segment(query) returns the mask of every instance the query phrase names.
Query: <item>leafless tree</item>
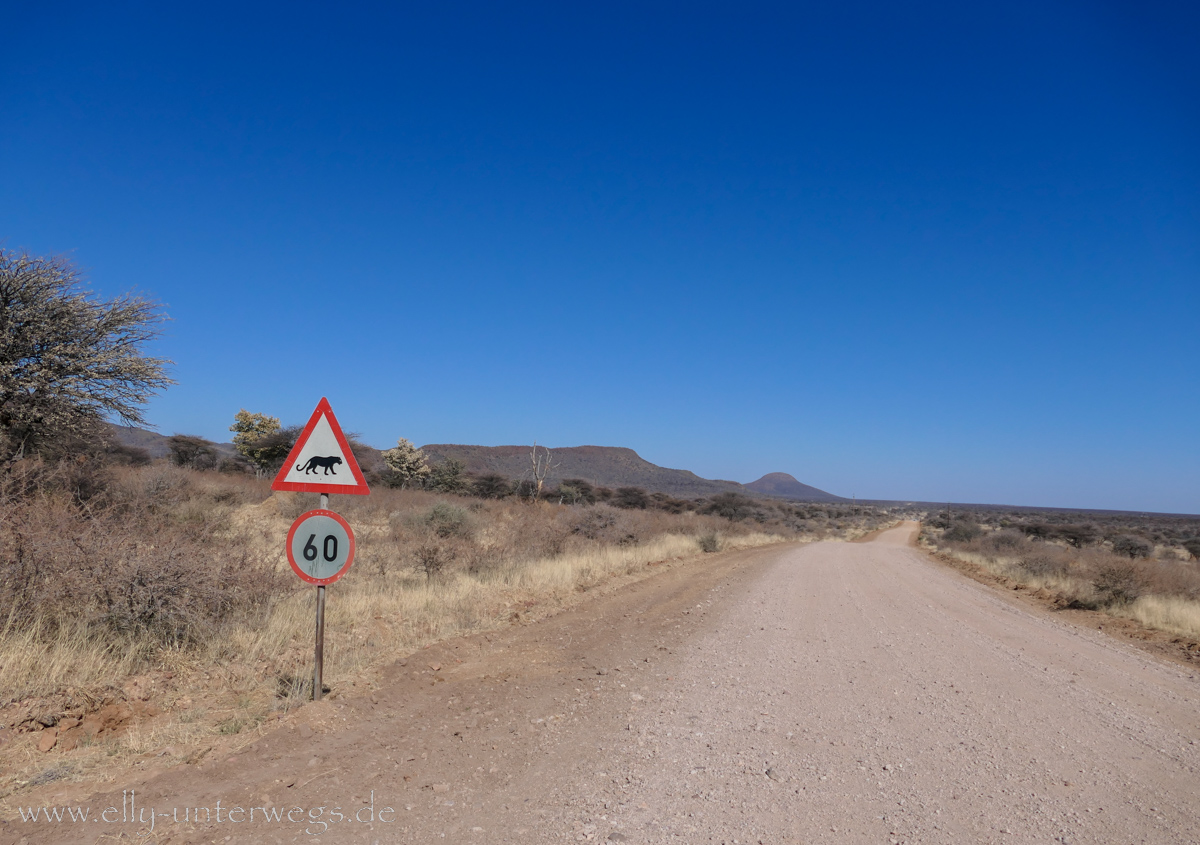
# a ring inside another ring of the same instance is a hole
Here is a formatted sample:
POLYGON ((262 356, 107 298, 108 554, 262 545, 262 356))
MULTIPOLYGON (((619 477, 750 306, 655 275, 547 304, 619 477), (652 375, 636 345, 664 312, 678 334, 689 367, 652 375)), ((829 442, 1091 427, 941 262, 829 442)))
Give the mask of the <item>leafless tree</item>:
POLYGON ((0 458, 10 459, 53 438, 80 435, 109 418, 128 424, 145 425, 142 407, 152 395, 174 383, 165 373, 170 360, 142 355, 142 346, 158 335, 165 318, 157 303, 129 294, 104 302, 82 287, 78 272, 65 258, 41 257, 0 249, 0 458))
POLYGON ((549 471, 559 465, 552 463, 552 452, 546 447, 540 447, 541 452, 535 440, 531 453, 531 468, 533 484, 531 499, 535 501, 540 499, 545 479, 549 471))

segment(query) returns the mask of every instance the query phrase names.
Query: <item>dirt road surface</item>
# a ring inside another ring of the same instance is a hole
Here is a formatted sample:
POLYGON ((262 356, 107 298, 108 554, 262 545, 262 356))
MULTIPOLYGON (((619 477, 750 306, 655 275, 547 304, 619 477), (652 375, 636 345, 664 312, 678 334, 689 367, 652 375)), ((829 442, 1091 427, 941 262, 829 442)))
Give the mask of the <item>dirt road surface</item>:
POLYGON ((372 696, 307 705, 284 726, 237 754, 178 768, 88 799, 89 821, 4 823, 0 840, 31 845, 122 841, 172 843, 540 843, 586 841, 653 843, 1200 843, 1200 682, 1181 667, 1154 661, 1124 644, 1027 609, 931 561, 907 544, 912 528, 906 525, 862 544, 826 543, 719 554, 676 568, 541 622, 431 648, 391 669, 372 696))

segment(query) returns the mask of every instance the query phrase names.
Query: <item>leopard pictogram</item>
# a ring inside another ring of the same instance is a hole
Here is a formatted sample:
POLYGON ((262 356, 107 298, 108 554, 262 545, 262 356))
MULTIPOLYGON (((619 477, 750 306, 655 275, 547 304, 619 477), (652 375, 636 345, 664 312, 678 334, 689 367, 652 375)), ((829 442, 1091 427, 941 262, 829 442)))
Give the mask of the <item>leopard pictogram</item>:
POLYGON ((329 456, 325 457, 315 456, 309 459, 305 465, 296 464, 296 470, 302 470, 306 475, 315 473, 317 467, 323 467, 324 471, 323 475, 336 475, 335 465, 342 465, 343 459, 339 456, 329 456))

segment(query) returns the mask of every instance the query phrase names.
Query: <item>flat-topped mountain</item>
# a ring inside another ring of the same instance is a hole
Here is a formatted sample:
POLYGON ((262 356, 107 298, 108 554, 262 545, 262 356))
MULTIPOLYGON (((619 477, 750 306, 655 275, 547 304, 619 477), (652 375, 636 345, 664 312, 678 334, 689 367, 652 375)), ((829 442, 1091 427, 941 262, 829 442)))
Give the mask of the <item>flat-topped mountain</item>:
MULTIPOLYGON (((552 466, 545 480, 551 486, 565 479, 579 478, 604 487, 639 487, 652 492, 662 492, 682 498, 699 498, 725 492, 746 492, 743 486, 736 482, 704 479, 689 471, 660 467, 642 458, 632 449, 620 447, 580 446, 551 449, 552 466)), ((475 474, 495 473, 510 478, 530 477, 532 446, 480 446, 449 444, 433 444, 420 447, 433 463, 451 458, 463 461, 468 472, 475 474)))
POLYGON ((842 498, 811 486, 802 483, 789 474, 780 472, 766 474, 758 480, 745 485, 748 490, 763 495, 794 500, 807 501, 825 501, 829 502, 846 501, 842 498))
MULTIPOLYGON (((787 473, 771 473, 750 484, 744 485, 734 481, 706 479, 686 470, 665 468, 646 461, 631 448, 598 446, 579 446, 552 449, 552 466, 545 479, 550 488, 565 479, 579 478, 607 488, 638 487, 650 492, 660 492, 687 499, 706 497, 721 493, 734 492, 752 496, 767 496, 798 501, 835 502, 844 500, 834 495, 802 483, 787 473)), ((531 445, 487 446, 452 444, 432 444, 421 447, 432 464, 451 458, 463 461, 467 472, 475 475, 498 474, 510 479, 531 478, 531 445)), ((168 436, 138 428, 113 425, 113 433, 120 442, 148 450, 152 458, 164 458, 168 453, 168 436)), ((219 452, 231 457, 235 454, 232 443, 213 444, 219 452)), ((368 452, 378 460, 377 450, 358 448, 360 464, 368 452)))

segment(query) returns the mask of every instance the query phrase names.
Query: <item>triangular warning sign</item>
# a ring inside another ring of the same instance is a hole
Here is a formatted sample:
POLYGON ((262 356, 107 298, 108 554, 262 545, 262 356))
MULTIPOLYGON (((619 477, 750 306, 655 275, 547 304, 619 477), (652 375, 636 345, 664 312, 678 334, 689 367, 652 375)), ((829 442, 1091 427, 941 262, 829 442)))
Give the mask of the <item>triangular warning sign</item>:
POLYGON ((323 396, 271 486, 271 490, 365 495, 369 493, 369 488, 327 400, 323 396))

